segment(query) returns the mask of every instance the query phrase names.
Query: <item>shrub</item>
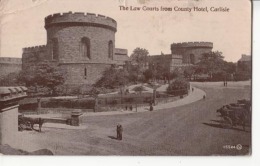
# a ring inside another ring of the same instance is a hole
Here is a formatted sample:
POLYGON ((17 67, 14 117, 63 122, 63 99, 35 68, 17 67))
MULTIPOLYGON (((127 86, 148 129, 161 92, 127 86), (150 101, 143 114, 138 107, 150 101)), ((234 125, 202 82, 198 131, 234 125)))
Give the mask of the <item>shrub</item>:
POLYGON ((145 88, 142 86, 137 86, 133 88, 133 91, 140 93, 142 93, 142 91, 145 91, 145 88))
POLYGON ((189 82, 182 78, 179 78, 177 79, 170 84, 167 88, 167 93, 173 95, 177 96, 178 95, 184 95, 188 93, 189 82))

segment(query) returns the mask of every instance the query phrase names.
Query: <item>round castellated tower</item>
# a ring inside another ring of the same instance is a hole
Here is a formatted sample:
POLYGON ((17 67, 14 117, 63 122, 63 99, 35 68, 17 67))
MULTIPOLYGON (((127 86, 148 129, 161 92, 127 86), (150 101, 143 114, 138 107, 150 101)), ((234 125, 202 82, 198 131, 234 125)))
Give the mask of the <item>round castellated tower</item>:
POLYGON ((184 56, 183 57, 183 63, 190 64, 195 64, 199 62, 200 60, 200 59, 204 53, 208 53, 212 51, 213 45, 213 43, 209 42, 186 42, 182 43, 175 43, 171 44, 171 50, 172 54, 176 54, 184 56))
POLYGON ((45 18, 45 28, 47 32, 47 54, 48 58, 52 60, 57 62, 61 67, 67 70, 67 77, 66 84, 74 85, 85 84, 93 84, 101 77, 102 73, 106 68, 111 66, 115 62, 113 61, 115 46, 115 34, 117 30, 117 24, 115 20, 111 18, 102 15, 98 15, 90 13, 74 13, 70 12, 68 13, 61 13, 50 15, 45 18))

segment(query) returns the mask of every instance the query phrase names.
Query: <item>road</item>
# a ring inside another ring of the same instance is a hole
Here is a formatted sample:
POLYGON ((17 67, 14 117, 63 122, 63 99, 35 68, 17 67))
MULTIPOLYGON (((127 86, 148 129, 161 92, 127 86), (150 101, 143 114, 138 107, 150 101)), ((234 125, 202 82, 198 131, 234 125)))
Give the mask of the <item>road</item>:
POLYGON ((36 150, 33 148, 48 148, 57 155, 245 155, 250 153, 251 135, 249 126, 246 132, 242 130, 242 126, 232 129, 227 129, 221 128, 218 122, 220 119, 216 113, 216 109, 220 108, 222 105, 236 102, 239 99, 250 98, 250 88, 226 88, 198 87, 206 92, 208 98, 184 106, 168 109, 150 112, 117 115, 84 117, 81 122, 88 127, 84 129, 71 130, 48 128, 43 128, 43 133, 31 132, 23 132, 24 139, 31 144, 27 145, 25 143, 19 147, 25 150, 36 150), (123 141, 115 140, 116 132, 116 123, 122 124, 123 128, 123 141), (239 144, 243 145, 241 150, 233 148, 239 144))

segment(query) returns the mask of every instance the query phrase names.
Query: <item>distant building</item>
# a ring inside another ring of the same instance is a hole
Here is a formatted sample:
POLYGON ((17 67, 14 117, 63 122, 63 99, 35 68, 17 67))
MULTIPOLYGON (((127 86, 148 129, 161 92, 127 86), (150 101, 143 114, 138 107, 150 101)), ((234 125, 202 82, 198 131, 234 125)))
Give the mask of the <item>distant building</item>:
POLYGON ((173 71, 177 68, 182 68, 188 66, 196 65, 200 60, 203 54, 211 52, 213 47, 213 43, 209 42, 185 42, 183 43, 175 43, 171 44, 171 54, 152 55, 148 57, 147 63, 150 64, 147 66, 151 66, 153 64, 160 63, 158 62, 165 64, 169 70, 169 71, 173 71))
POLYGON ((128 55, 128 50, 126 49, 122 49, 116 48, 115 50, 114 57, 114 61, 116 61, 116 65, 120 67, 122 67, 131 61, 130 60, 130 59, 128 55))
POLYGON ((251 65, 252 57, 249 55, 242 54, 241 58, 238 60, 237 65, 237 71, 244 71, 246 70, 251 71, 251 65))
POLYGON ((242 54, 241 58, 239 59, 237 63, 236 72, 234 76, 235 80, 240 81, 244 80, 248 80, 252 78, 252 57, 249 55, 242 54))
POLYGON ((151 66, 155 65, 159 63, 162 63, 169 71, 173 71, 176 67, 183 66, 183 60, 181 55, 164 54, 162 55, 156 55, 148 56, 147 63, 147 67, 153 67, 151 66))
POLYGON ((203 54, 211 52, 213 48, 213 43, 209 42, 185 42, 183 43, 175 43, 171 44, 171 54, 174 55, 181 55, 182 57, 183 64, 195 64, 199 62, 203 54))

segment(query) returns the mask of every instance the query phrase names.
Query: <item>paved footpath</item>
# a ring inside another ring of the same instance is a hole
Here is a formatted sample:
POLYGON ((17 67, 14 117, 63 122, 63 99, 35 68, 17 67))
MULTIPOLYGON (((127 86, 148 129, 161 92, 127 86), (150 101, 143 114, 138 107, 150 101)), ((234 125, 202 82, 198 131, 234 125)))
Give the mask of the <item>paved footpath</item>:
MULTIPOLYGON (((193 87, 194 89, 194 91, 189 93, 187 96, 182 99, 177 100, 172 102, 161 104, 157 104, 159 105, 154 106, 154 111, 160 110, 164 109, 177 107, 192 103, 202 99, 205 94, 206 96, 206 94, 203 90, 193 87)), ((92 112, 88 112, 83 114, 83 116, 94 116, 107 115, 111 115, 124 114, 145 112, 149 111, 149 106, 144 106, 146 107, 138 107, 136 112, 136 110, 134 107, 133 111, 124 111, 126 110, 119 111, 101 112, 95 112, 97 113, 92 112)))

